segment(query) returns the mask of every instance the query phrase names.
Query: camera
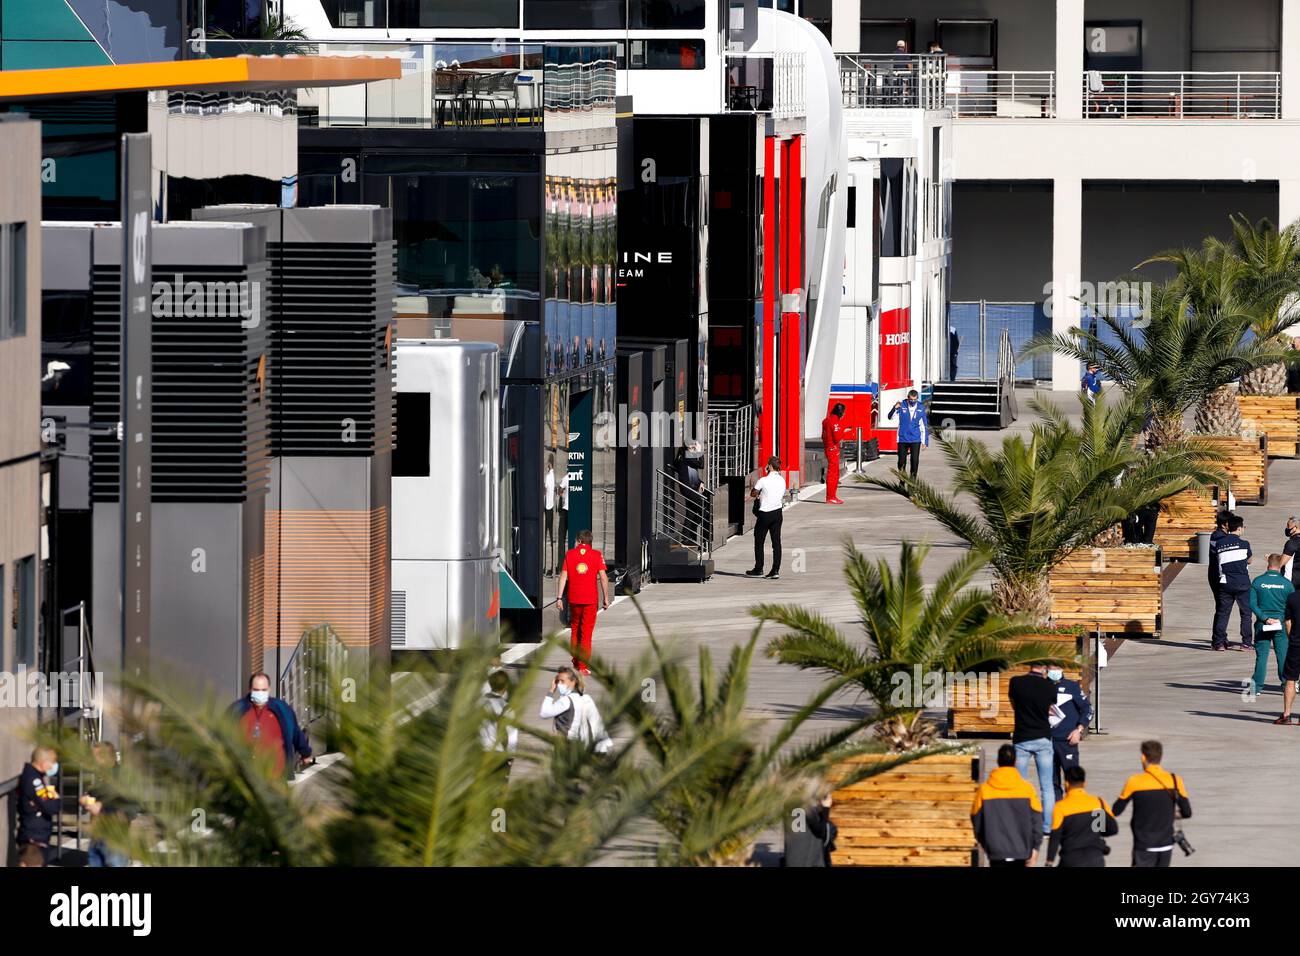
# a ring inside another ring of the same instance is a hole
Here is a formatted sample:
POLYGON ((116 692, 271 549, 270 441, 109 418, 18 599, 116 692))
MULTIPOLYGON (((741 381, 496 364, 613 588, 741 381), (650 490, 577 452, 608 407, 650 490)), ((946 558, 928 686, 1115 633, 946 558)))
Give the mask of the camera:
POLYGON ((1195 848, 1191 844, 1182 830, 1176 830, 1173 836, 1174 842, 1182 851, 1186 856, 1190 856, 1195 852, 1195 848))

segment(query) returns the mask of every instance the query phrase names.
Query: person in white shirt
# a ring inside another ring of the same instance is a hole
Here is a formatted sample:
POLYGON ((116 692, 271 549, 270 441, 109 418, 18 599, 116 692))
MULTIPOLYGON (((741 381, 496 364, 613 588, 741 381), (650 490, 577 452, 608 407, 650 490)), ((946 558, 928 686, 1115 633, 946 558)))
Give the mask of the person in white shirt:
POLYGON ((486 685, 483 702, 487 715, 481 726, 480 733, 481 744, 485 750, 516 753, 518 744, 518 730, 510 721, 508 714, 509 678, 504 670, 498 669, 490 672, 486 685), (501 730, 505 731, 503 740, 501 730))
POLYGON ((567 467, 558 482, 558 532, 557 536, 558 546, 555 564, 554 573, 559 575, 566 554, 570 547, 568 536, 569 494, 569 477, 567 467))
POLYGON ((753 577, 763 576, 765 540, 770 533, 772 543, 773 561, 772 566, 766 577, 774 580, 780 578, 782 509, 787 487, 781 471, 781 461, 773 455, 768 462, 765 473, 752 487, 751 496, 757 503, 757 519, 754 532, 755 566, 744 573, 753 577))
POLYGON ((580 674, 571 667, 566 666, 558 669, 552 682, 549 694, 541 701, 540 718, 553 719, 555 732, 571 740, 576 739, 593 748, 598 753, 608 753, 614 744, 606 731, 594 700, 587 694, 580 674))
POLYGON ((551 576, 556 565, 555 531, 556 483, 554 468, 554 455, 548 455, 546 473, 544 479, 544 571, 546 576, 551 576))

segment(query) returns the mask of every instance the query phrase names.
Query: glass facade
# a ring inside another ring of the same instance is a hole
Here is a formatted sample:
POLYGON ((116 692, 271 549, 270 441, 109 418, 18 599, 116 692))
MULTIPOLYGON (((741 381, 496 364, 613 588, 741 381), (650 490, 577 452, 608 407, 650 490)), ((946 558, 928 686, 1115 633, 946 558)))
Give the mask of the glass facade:
POLYGON ((627 27, 627 9, 626 0, 524 0, 523 8, 524 29, 558 29, 591 30, 623 29, 627 27))

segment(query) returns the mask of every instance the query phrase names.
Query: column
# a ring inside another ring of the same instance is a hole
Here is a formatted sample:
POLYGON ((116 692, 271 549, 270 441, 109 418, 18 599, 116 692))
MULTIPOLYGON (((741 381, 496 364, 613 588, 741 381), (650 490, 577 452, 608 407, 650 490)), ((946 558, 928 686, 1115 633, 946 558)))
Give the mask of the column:
POLYGON ((861 20, 860 0, 832 0, 832 32, 831 39, 833 51, 837 53, 856 53, 860 51, 860 24, 861 20))
POLYGON ((1082 89, 1085 0, 1056 0, 1056 60, 1056 80, 1057 116, 1062 119, 1071 120, 1081 119, 1083 115, 1083 102, 1082 89))
MULTIPOLYGON (((1081 310, 1078 298, 1080 287, 1082 251, 1082 182, 1080 178, 1056 178, 1053 184, 1053 229, 1052 286, 1050 291, 1051 319, 1053 335, 1064 333, 1080 324, 1081 310)), ((1079 389, 1080 373, 1078 360, 1054 352, 1052 363, 1052 388, 1057 391, 1073 391, 1079 389)))
POLYGON ((1300 0, 1282 0, 1281 46, 1280 53, 1281 87, 1281 115, 1283 119, 1300 119, 1300 0))

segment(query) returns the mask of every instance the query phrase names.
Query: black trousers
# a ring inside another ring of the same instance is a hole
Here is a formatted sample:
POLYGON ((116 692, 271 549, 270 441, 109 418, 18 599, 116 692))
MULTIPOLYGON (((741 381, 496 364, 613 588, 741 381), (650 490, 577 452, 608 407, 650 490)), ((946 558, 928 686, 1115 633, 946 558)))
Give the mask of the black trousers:
POLYGON ((780 508, 772 511, 760 511, 757 517, 754 534, 755 568, 761 570, 764 566, 764 546, 765 540, 770 533, 772 543, 773 561, 770 573, 778 573, 781 565, 781 532, 783 512, 780 508))
POLYGON ((1134 848, 1131 866, 1145 868, 1161 868, 1170 866, 1173 850, 1168 850, 1155 852, 1134 848))
POLYGON ((1063 781, 1063 774, 1066 769, 1079 766, 1079 750, 1078 745, 1070 745, 1066 739, 1053 739, 1054 758, 1053 763, 1053 786, 1057 801, 1064 797, 1063 781))
POLYGON ((557 540, 558 548, 555 573, 558 574, 563 564, 564 557, 569 549, 568 538, 568 509, 559 507, 558 512, 559 518, 557 540))
POLYGON ((1231 591, 1220 586, 1213 589, 1215 600, 1215 613, 1212 632, 1212 647, 1228 646, 1227 630, 1232 609, 1235 603, 1239 611, 1241 639, 1244 646, 1253 647, 1254 641, 1253 620, 1250 605, 1250 590, 1231 591))
POLYGON ((900 442, 898 444, 898 455, 897 466, 900 471, 904 470, 910 454, 910 475, 913 479, 918 475, 919 459, 921 447, 921 442, 900 442))
POLYGON ((1027 867, 1027 860, 1011 860, 989 859, 988 864, 990 868, 1022 868, 1027 867))

